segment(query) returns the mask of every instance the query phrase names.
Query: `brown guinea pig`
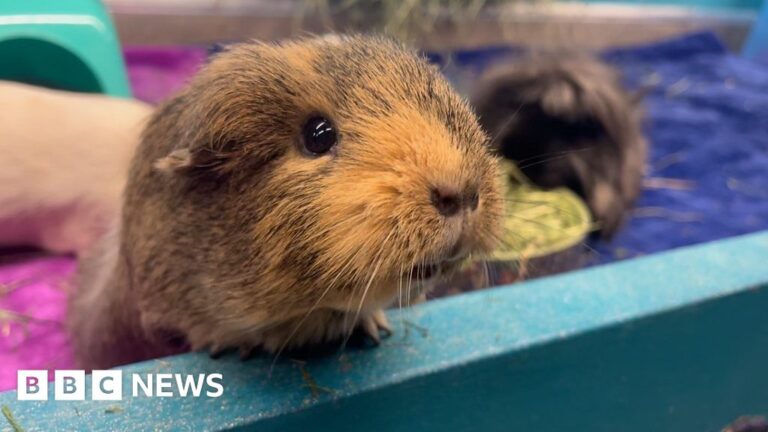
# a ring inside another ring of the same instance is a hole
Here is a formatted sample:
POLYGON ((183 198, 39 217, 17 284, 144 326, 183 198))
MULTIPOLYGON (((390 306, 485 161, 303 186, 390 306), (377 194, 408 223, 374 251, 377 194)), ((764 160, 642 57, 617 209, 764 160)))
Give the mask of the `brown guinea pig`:
POLYGON ((271 352, 344 338, 357 326, 376 340, 388 326, 383 311, 405 291, 418 292, 440 275, 451 274, 469 255, 490 252, 500 235, 503 202, 499 166, 470 107, 426 61, 393 41, 371 37, 348 36, 297 40, 280 44, 245 43, 218 54, 182 92, 158 108, 145 130, 128 176, 121 223, 102 245, 83 259, 78 290, 71 295, 69 317, 76 355, 84 368, 103 368, 174 352, 167 335, 180 336, 193 350, 264 349, 271 352))
POLYGON ((473 91, 472 101, 481 123, 492 137, 492 145, 504 157, 514 161, 533 182, 545 188, 568 187, 583 198, 590 209, 602 238, 611 238, 621 226, 640 191, 647 153, 647 144, 641 129, 642 115, 638 99, 623 89, 618 72, 592 57, 572 55, 559 56, 534 55, 512 63, 489 68, 473 91))

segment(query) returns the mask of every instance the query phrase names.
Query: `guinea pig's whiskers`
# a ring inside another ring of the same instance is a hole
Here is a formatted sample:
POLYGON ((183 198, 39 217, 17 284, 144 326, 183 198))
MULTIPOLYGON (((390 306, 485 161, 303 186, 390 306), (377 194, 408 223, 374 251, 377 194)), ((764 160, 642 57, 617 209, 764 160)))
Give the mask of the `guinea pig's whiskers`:
POLYGON ((496 142, 500 137, 506 133, 509 126, 515 121, 517 116, 524 105, 525 104, 521 103, 520 104, 514 113, 505 120, 497 129, 495 133, 491 138, 491 142, 496 142))
POLYGON ((328 283, 325 289, 311 307, 293 328, 291 332, 284 342, 281 345, 275 355, 271 365, 269 374, 270 376, 279 357, 293 339, 301 327, 304 323, 318 307, 323 299, 335 285, 342 275, 346 273, 347 270, 355 259, 359 254, 359 249, 358 252, 350 255, 336 272, 336 276, 328 283))
MULTIPOLYGON (((380 244, 376 260, 377 263, 364 289, 358 306, 352 322, 353 326, 352 330, 358 321, 367 294, 384 260, 384 256, 385 246, 396 230, 393 228, 384 240, 380 244)), ((345 348, 353 332, 347 330, 345 318, 345 330, 347 334, 342 344, 342 349, 345 348)))
POLYGON ((304 323, 312 314, 329 291, 333 285, 329 284, 311 307, 297 323, 287 337, 282 343, 275 355, 271 364, 268 375, 271 376, 277 361, 282 353, 304 323))
MULTIPOLYGON (((415 279, 417 282, 423 280, 423 275, 422 271, 423 269, 423 265, 421 264, 417 264, 416 269, 415 275, 416 275, 415 279)), ((412 305, 413 297, 413 293, 411 292, 408 297, 408 307, 410 308, 412 305)))
POLYGON ((524 159, 518 162, 518 170, 524 170, 535 166, 567 157, 574 153, 586 151, 591 149, 591 146, 578 149, 573 149, 556 152, 545 153, 534 157, 524 159), (531 163, 523 163, 528 161, 531 163))
MULTIPOLYGON (((352 331, 347 331, 347 334, 342 344, 341 348, 344 349, 346 346, 354 330, 354 326, 355 326, 359 318, 365 299, 370 288, 383 260, 384 259, 379 259, 377 264, 372 273, 367 284, 364 289, 356 312, 352 321, 353 325, 352 331)), ((345 331, 349 328, 345 326, 345 331)))
MULTIPOLYGON (((498 239, 498 240, 501 245, 505 250, 509 250, 518 251, 516 246, 511 243, 507 238, 500 238, 502 239, 498 239)), ((510 235, 515 236, 516 238, 524 241, 526 239, 523 235, 513 231, 507 231, 507 234, 510 235)))
POLYGON ((556 226, 534 219, 524 217, 514 214, 510 214, 509 217, 510 217, 541 226, 548 229, 552 229, 565 232, 564 228, 556 226))
MULTIPOLYGON (((566 229, 562 227, 559 227, 547 224, 537 220, 521 217, 523 216, 512 214, 508 216, 515 218, 528 222, 537 224, 545 228, 557 230, 562 232, 566 232, 566 229)), ((599 256, 599 252, 588 244, 586 241, 582 241, 576 244, 583 247, 593 256, 599 256)), ((512 231, 507 231, 508 234, 517 235, 519 238, 524 239, 524 237, 512 231)), ((503 240, 502 241, 505 246, 509 246, 510 245, 503 240)))
POLYGON ((582 152, 593 147, 591 146, 575 149, 570 149, 554 151, 543 153, 538 154, 533 156, 515 161, 516 164, 523 164, 531 162, 538 162, 544 159, 555 156, 565 156, 577 152, 582 152))
POLYGON ((579 220, 581 216, 575 213, 569 211, 561 207, 548 202, 532 200, 520 200, 508 198, 504 201, 508 203, 523 204, 530 204, 536 206, 548 207, 560 213, 562 213, 575 218, 579 220))
MULTIPOLYGON (((407 281, 405 285, 405 290, 403 290, 403 277, 401 276, 399 278, 399 292, 398 296, 399 314, 399 318, 402 326, 404 327, 406 319, 403 304, 403 298, 405 293, 405 307, 407 308, 409 304, 408 296, 409 296, 412 274, 409 270, 408 274, 407 281)), ((399 275, 402 275, 404 274, 404 266, 401 263, 401 269, 399 275)), ((412 270, 415 260, 410 263, 409 267, 405 267, 412 270)))
MULTIPOLYGON (((411 271, 408 276, 408 282, 406 290, 406 307, 410 309, 411 303, 411 292, 413 280, 414 273, 411 271)), ((409 268, 413 268, 416 264, 416 260, 415 257, 414 257, 409 268)))
POLYGON ((481 262, 484 273, 484 287, 487 287, 486 288, 491 286, 490 265, 488 261, 486 260, 481 261, 481 262))
POLYGON ((486 263, 489 273, 489 287, 494 286, 496 281, 499 279, 498 275, 498 271, 496 267, 492 265, 491 261, 486 261, 486 263))
MULTIPOLYGON (((351 328, 349 322, 349 313, 344 314, 344 321, 342 329, 342 334, 351 334, 352 331, 354 331, 354 321, 351 328)), ((352 307, 353 301, 358 292, 357 287, 356 286, 352 293, 348 297, 346 305, 344 310, 349 311, 352 307)), ((362 280, 363 274, 361 273, 361 269, 357 268, 354 272, 353 276, 351 279, 357 283, 357 281, 362 280)), ((357 257, 361 251, 368 247, 368 243, 364 241, 364 243, 354 256, 357 257)))
POLYGON ((405 270, 403 264, 401 264, 400 267, 398 275, 398 309, 400 312, 401 318, 402 316, 403 304, 403 279, 402 275, 403 275, 405 270))
POLYGON ((600 253, 595 249, 589 245, 586 241, 581 241, 578 245, 584 248, 593 258, 601 256, 600 255, 600 253))
MULTIPOLYGON (((517 216, 512 216, 529 222, 538 224, 546 228, 558 230, 566 233, 566 229, 561 227, 557 227, 543 223, 544 222, 524 218, 517 216)), ((599 256, 599 252, 588 244, 586 241, 581 241, 578 245, 582 246, 593 256, 599 256)))

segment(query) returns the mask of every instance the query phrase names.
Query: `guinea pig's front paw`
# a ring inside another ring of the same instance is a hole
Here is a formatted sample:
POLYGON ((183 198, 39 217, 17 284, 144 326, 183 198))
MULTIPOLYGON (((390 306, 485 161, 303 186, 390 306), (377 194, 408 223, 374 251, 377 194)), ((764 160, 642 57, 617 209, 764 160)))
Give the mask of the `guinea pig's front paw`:
POLYGON ((371 313, 360 318, 359 324, 358 324, 368 337, 378 345, 381 341, 381 336, 382 332, 386 338, 392 334, 392 328, 385 313, 382 309, 378 309, 371 313))
POLYGON ((360 330, 377 345, 381 342, 382 334, 385 338, 392 333, 392 329, 384 312, 381 308, 370 312, 361 311, 360 313, 344 312, 328 309, 320 309, 295 319, 283 322, 264 331, 261 335, 261 345, 267 352, 278 353, 284 350, 302 349, 318 345, 335 342, 348 339, 355 330, 360 330))

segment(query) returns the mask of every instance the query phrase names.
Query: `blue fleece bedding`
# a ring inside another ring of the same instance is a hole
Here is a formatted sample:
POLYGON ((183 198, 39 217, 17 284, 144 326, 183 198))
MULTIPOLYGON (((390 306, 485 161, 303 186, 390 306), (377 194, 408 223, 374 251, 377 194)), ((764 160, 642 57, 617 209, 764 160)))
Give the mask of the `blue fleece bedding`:
POLYGON ((622 68, 630 85, 635 85, 649 73, 655 73, 662 81, 647 99, 648 122, 647 129, 651 141, 650 176, 684 179, 693 182, 690 190, 659 189, 645 190, 637 207, 661 207, 668 213, 653 217, 634 217, 612 245, 599 245, 599 249, 608 261, 617 248, 623 248, 631 254, 646 254, 681 246, 768 229, 768 66, 750 61, 729 53, 712 34, 700 34, 667 42, 629 50, 617 50, 604 54, 606 59, 622 68))
MULTIPOLYGON (((768 65, 750 61, 729 53, 712 33, 700 33, 660 43, 603 52, 602 57, 622 70, 630 88, 656 81, 646 100, 647 115, 646 130, 652 146, 649 177, 683 181, 656 180, 661 189, 645 189, 637 204, 638 211, 611 244, 597 243, 592 245, 599 254, 598 261, 603 262, 661 251, 682 246, 768 229, 768 65)), ((490 48, 457 53, 451 58, 457 65, 477 70, 505 56, 514 56, 521 51, 516 48, 490 48)), ((442 57, 433 55, 432 59, 440 64, 442 57)))

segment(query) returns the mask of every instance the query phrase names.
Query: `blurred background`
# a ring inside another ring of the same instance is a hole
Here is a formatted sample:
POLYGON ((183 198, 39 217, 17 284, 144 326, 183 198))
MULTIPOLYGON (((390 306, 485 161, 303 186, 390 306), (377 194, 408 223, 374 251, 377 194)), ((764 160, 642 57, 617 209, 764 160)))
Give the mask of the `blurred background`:
POLYGON ((503 43, 521 44, 540 47, 601 48, 655 41, 682 33, 705 29, 714 30, 730 49, 741 48, 761 4, 761 0, 630 0, 619 2, 596 0, 585 2, 541 0, 220 0, 106 0, 123 44, 200 44, 251 38, 274 40, 302 32, 347 31, 383 31, 414 43, 427 50, 470 48, 503 43))
MULTIPOLYGON (((494 279, 499 283, 638 256, 768 228, 768 206, 764 205, 768 178, 760 173, 768 161, 768 71, 755 54, 765 43, 755 30, 763 4, 761 0, 629 0, 621 2, 597 0, 583 2, 540 0, 118 0, 105 1, 123 46, 134 96, 155 104, 183 85, 200 64, 222 44, 250 39, 277 40, 296 35, 335 32, 382 32, 417 46, 439 65, 460 92, 468 96, 488 66, 514 58, 521 52, 590 53, 620 72, 626 92, 642 94, 642 128, 650 147, 642 190, 634 208, 627 210, 626 222, 612 239, 590 237, 580 243, 566 242, 533 256, 548 255, 545 261, 494 279), (746 57, 741 53, 751 36, 752 50, 746 57)), ((554 230, 563 238, 565 229, 559 224, 554 230)), ((583 241, 584 231, 573 235, 583 241)), ((464 285, 485 285, 477 280, 464 285)))
MULTIPOLYGON (((746 58, 741 53, 751 34, 752 45, 766 45, 753 33, 763 4, 761 0, 629 0, 622 2, 595 0, 584 2, 541 0, 284 0, 106 0, 124 51, 135 97, 157 103, 180 86, 218 45, 246 39, 277 40, 295 35, 334 32, 382 32, 417 46, 438 63, 460 92, 468 96, 487 66, 516 57, 521 52, 591 53, 621 73, 626 91, 644 93, 642 128, 650 147, 641 194, 633 209, 627 211, 626 222, 611 240, 591 237, 580 243, 566 242, 555 248, 536 246, 547 260, 521 266, 518 259, 512 274, 495 277, 495 284, 643 255, 768 228, 768 206, 764 204, 768 178, 760 173, 768 161, 768 71, 752 54, 746 58)), ((464 290, 485 284, 477 280, 461 284, 464 290)), ((567 237, 561 223, 553 231, 567 237)), ((573 235, 583 241, 584 231, 573 235)))

